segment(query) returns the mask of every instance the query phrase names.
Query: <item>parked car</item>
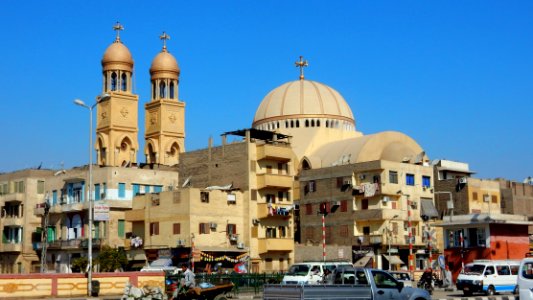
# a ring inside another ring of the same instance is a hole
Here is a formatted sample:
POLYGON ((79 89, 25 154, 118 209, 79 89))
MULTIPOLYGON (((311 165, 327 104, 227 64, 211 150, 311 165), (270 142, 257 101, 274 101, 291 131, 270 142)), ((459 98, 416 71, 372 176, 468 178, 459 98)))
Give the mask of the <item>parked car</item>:
POLYGON ((518 285, 517 290, 519 294, 519 299, 524 300, 533 300, 533 257, 527 257, 522 260, 520 265, 517 283, 518 285))
POLYGON ((331 273, 336 268, 340 266, 348 266, 353 267, 352 263, 346 262, 305 262, 293 264, 283 278, 282 281, 283 284, 317 284, 322 283, 324 275, 325 270, 328 269, 331 273))
POLYGON ((516 291, 520 262, 516 260, 474 260, 474 262, 467 264, 458 276, 456 284, 458 290, 462 290, 465 296, 469 296, 476 292, 483 293, 487 295, 493 295, 496 293, 506 292, 513 293, 516 291))
POLYGON ((409 287, 413 287, 413 282, 409 273, 410 272, 400 271, 389 271, 390 274, 397 280, 404 283, 404 286, 409 287))

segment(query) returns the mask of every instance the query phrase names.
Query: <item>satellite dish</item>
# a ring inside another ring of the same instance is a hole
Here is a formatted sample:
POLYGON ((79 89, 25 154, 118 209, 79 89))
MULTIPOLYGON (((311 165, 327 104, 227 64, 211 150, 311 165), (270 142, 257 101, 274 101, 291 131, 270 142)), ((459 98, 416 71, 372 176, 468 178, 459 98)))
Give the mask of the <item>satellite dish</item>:
POLYGON ((187 177, 182 185, 182 187, 186 187, 190 185, 190 180, 192 176, 188 176, 190 177, 187 177))

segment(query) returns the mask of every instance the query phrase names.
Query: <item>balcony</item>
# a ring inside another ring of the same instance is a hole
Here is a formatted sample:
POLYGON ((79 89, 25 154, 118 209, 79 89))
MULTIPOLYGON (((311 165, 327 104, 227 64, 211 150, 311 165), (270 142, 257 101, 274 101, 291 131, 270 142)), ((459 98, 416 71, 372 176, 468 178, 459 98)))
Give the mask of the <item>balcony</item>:
POLYGON ((74 202, 76 203, 62 204, 61 207, 61 212, 79 212, 85 210, 83 209, 88 209, 88 205, 84 205, 87 203, 83 202, 74 202))
POLYGON ((267 159, 271 160, 282 161, 290 161, 292 156, 292 150, 288 146, 282 145, 275 145, 265 144, 257 147, 257 160, 267 159))
POLYGON ((4 203, 16 201, 17 202, 23 202, 24 200, 24 193, 11 193, 0 196, 0 200, 3 200, 4 203))
POLYGON ((146 219, 145 214, 145 210, 143 209, 133 209, 135 210, 130 210, 125 212, 125 220, 128 222, 136 222, 143 221, 146 219))
POLYGON ((271 205, 268 203, 258 203, 257 206, 257 218, 274 218, 287 219, 291 217, 292 215, 291 211, 289 211, 289 207, 293 206, 291 205, 285 205, 275 204, 271 205))
POLYGON ((356 245, 365 246, 381 245, 385 242, 385 238, 384 235, 362 235, 358 236, 354 236, 356 245))
POLYGON ((8 243, 4 243, 2 249, 3 252, 22 252, 22 243, 12 243, 6 242, 8 243))
POLYGON ((257 174, 257 189, 271 188, 278 189, 288 189, 292 188, 293 180, 293 176, 287 175, 265 174, 257 174))
POLYGON ((263 254, 269 252, 290 252, 294 251, 294 240, 290 238, 258 238, 258 253, 263 254))
POLYGON ((20 217, 11 216, 7 216, 3 218, 2 219, 3 225, 7 227, 11 226, 22 227, 24 224, 24 219, 20 217))
POLYGON ((395 209, 370 209, 366 210, 357 210, 353 212, 355 221, 380 221, 393 219, 395 215, 402 216, 401 210, 395 209))
MULTIPOLYGON (((77 249, 87 249, 88 247, 88 239, 73 239, 69 240, 57 240, 49 242, 47 248, 50 249, 62 250, 77 249)), ((102 244, 102 240, 100 239, 93 239, 92 248, 99 248, 102 244)), ((42 245, 40 245, 42 243, 35 243, 39 245, 34 245, 34 249, 36 247, 41 247, 38 249, 42 249, 42 245)))

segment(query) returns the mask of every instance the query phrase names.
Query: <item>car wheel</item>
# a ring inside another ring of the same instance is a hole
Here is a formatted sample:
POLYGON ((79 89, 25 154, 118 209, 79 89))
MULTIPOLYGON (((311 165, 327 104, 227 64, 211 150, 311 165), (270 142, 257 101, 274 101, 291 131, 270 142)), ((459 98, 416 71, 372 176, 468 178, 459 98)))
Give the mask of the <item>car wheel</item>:
POLYGON ((472 292, 470 291, 463 291, 464 296, 468 296, 466 297, 472 296, 472 292))
POLYGON ((493 286, 489 286, 486 293, 487 296, 493 296, 495 293, 494 287, 493 286))

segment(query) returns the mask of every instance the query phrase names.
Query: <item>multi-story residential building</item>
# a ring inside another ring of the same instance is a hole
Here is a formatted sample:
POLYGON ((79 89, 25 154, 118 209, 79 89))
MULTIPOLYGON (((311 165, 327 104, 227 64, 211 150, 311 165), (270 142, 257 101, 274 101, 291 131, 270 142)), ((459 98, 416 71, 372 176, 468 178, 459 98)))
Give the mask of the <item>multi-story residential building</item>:
MULTIPOLYGON (((42 218, 42 226, 46 231, 46 243, 39 242, 35 244, 35 249, 40 253, 47 251, 45 257, 47 270, 59 272, 69 272, 72 259, 86 255, 88 244, 88 191, 87 187, 88 169, 86 166, 57 172, 47 178, 45 189, 46 198, 35 206, 35 215, 42 218), (51 207, 46 215, 44 201, 51 207)), ((130 229, 126 227, 124 212, 131 209, 134 195, 141 194, 159 193, 165 190, 173 189, 178 182, 178 174, 173 168, 162 166, 157 170, 145 164, 144 168, 100 167, 93 168, 93 190, 92 196, 95 208, 92 245, 96 257, 101 246, 106 245, 113 247, 123 246, 125 234, 130 229)))
POLYGON ((292 190, 294 180, 292 159, 293 155, 284 135, 252 129, 224 134, 232 134, 244 136, 244 141, 219 146, 195 151, 182 153, 179 167, 181 180, 179 189, 156 196, 137 197, 134 201, 133 210, 126 213, 126 220, 132 224, 132 235, 142 237, 144 248, 148 258, 153 257, 153 250, 170 249, 175 260, 189 259, 189 253, 196 253, 195 268, 202 270, 214 267, 213 262, 224 263, 223 267, 231 267, 239 260, 246 258, 250 263, 250 270, 256 272, 270 272, 286 270, 294 260, 294 249, 292 207, 293 209, 292 190))
POLYGON ((45 197, 45 186, 47 178, 54 173, 49 170, 27 169, 4 174, 0 174, 0 204, 1 208, 0 221, 0 228, 2 232, 2 240, 0 244, 0 273, 26 273, 39 270, 39 257, 32 247, 36 237, 31 234, 36 231, 40 227, 41 219, 33 214, 33 209, 37 203, 41 203, 45 197))
MULTIPOLYGON (((523 183, 502 179, 497 179, 500 185, 501 197, 501 210, 503 214, 523 215, 528 216, 531 221, 533 218, 533 185, 526 179, 523 183)), ((533 235, 533 226, 529 226, 529 234, 533 235)))
POLYGON ((482 213, 493 214, 501 214, 501 199, 500 186, 499 182, 495 180, 480 179, 469 177, 475 172, 471 172, 467 163, 457 162, 445 160, 439 160, 434 165, 435 189, 435 201, 437 209, 441 216, 449 215, 478 214, 482 213))

